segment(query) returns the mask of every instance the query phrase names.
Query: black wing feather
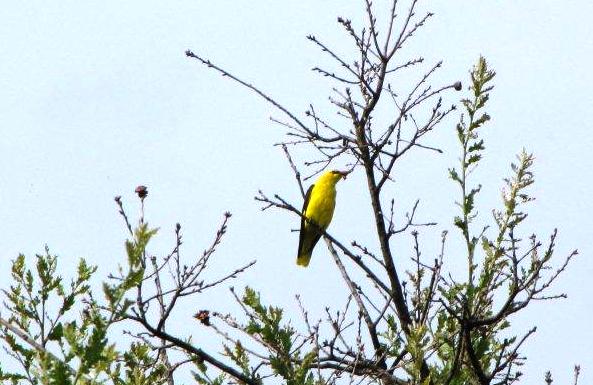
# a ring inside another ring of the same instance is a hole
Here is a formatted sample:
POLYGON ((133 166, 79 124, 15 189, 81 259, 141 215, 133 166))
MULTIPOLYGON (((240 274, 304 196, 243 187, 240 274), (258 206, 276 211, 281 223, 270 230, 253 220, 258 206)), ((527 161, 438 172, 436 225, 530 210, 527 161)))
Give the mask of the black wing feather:
POLYGON ((320 239, 322 235, 321 231, 319 231, 316 227, 315 231, 315 235, 311 243, 310 249, 306 251, 308 252, 306 253, 312 253, 313 250, 316 245, 316 244, 320 239))
POLYGON ((297 256, 301 255, 304 237, 305 221, 305 217, 304 217, 310 198, 312 190, 314 186, 314 184, 312 184, 308 189, 306 193, 304 202, 303 207, 301 213, 302 213, 300 230, 299 243, 297 256))

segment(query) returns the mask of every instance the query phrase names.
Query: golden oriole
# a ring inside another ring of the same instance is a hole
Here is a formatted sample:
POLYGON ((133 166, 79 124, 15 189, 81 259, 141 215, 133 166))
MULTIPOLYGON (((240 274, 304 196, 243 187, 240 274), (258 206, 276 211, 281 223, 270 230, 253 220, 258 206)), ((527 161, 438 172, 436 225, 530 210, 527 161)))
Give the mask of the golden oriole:
POLYGON ((299 242, 297 257, 297 265, 305 267, 309 264, 314 247, 319 240, 322 234, 321 229, 326 230, 331 222, 335 208, 336 196, 336 185, 339 180, 345 178, 348 172, 333 170, 324 173, 308 188, 305 198, 302 213, 299 242))

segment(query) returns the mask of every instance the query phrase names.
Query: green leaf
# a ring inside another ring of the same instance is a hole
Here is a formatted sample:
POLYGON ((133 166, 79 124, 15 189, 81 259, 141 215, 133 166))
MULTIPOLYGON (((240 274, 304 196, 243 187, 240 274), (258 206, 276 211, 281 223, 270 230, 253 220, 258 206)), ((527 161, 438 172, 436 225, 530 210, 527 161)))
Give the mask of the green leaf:
POLYGON ((56 361, 51 367, 49 378, 50 380, 49 385, 68 385, 72 384, 70 373, 70 368, 61 361, 56 361))
POLYGON ((63 336, 63 327, 61 322, 59 322, 51 331, 48 336, 48 339, 54 341, 60 341, 63 336))
POLYGON ((449 175, 451 179, 457 182, 461 183, 461 178, 460 180, 459 175, 456 169, 452 168, 449 168, 449 175))

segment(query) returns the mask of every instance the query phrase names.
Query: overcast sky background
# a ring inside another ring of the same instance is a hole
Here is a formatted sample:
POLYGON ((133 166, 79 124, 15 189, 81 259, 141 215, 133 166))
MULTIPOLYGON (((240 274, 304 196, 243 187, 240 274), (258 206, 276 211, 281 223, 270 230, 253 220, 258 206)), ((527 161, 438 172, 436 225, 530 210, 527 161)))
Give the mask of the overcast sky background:
MULTIPOLYGON (((0 18, 0 204, 0 257, 5 268, 0 271, 0 286, 7 287, 9 261, 22 252, 31 257, 47 244, 58 255, 65 274, 72 272, 80 256, 100 266, 99 277, 105 277, 115 264, 124 261, 125 230, 112 198, 119 194, 134 217, 139 208, 133 190, 139 183, 148 186, 147 221, 162 229, 151 250, 161 254, 172 247, 174 222, 182 223, 187 257, 198 256, 211 240, 225 210, 234 213, 227 236, 212 267, 211 278, 256 258, 257 266, 234 283, 238 288, 248 284, 260 290, 267 302, 294 308, 296 292, 319 318, 324 305, 344 296, 345 289, 325 247, 317 247, 309 270, 295 266, 298 218, 282 212, 262 212, 252 197, 261 189, 301 205, 298 189, 280 150, 272 145, 284 138, 285 130, 271 123, 268 116, 282 117, 260 99, 183 55, 190 48, 260 87, 299 114, 311 103, 331 117, 335 112, 326 100, 333 84, 309 71, 318 64, 331 64, 304 36, 314 34, 341 52, 348 52, 350 42, 336 22, 337 15, 361 21, 363 1, 170 1, 71 1, 5 2, 0 18)), ((531 207, 528 231, 545 237, 558 226, 558 261, 574 247, 581 253, 553 289, 569 293, 567 300, 535 305, 512 320, 515 332, 525 331, 535 323, 540 329, 523 350, 528 357, 523 384, 541 384, 545 370, 551 369, 558 384, 570 381, 573 363, 583 365, 582 384, 593 380, 592 281, 592 136, 593 106, 591 66, 593 50, 593 3, 573 0, 473 1, 433 0, 428 7, 437 15, 410 42, 405 54, 423 54, 428 65, 443 58, 443 70, 434 78, 437 85, 461 80, 466 87, 469 68, 482 53, 498 73, 488 110, 494 119, 483 131, 488 151, 475 180, 485 185, 477 206, 487 222, 491 208, 500 206, 500 188, 515 154, 524 147, 536 154, 536 201, 531 207)), ((420 232, 427 258, 434 256, 442 229, 451 229, 457 191, 447 177, 447 168, 456 163, 455 116, 446 121, 425 143, 443 148, 444 155, 419 150, 396 169, 398 180, 390 189, 401 215, 419 198, 419 219, 438 221, 437 227, 420 232)), ((363 175, 359 171, 339 186, 339 198, 331 233, 347 242, 356 239, 371 245, 375 242, 363 175)), ((225 288, 210 296, 204 296, 187 305, 188 309, 231 307, 225 288)), ((464 263, 455 253, 461 235, 452 232, 445 266, 457 272, 464 263)), ((412 239, 407 235, 397 239, 400 270, 406 267, 412 239)), ((171 327, 187 325, 189 314, 179 314, 171 327)), ((461 94, 449 93, 447 103, 455 103, 461 94)), ((305 160, 309 153, 300 151, 296 159, 305 160)), ((376 4, 388 12, 384 0, 376 4)), ((409 71, 412 80, 421 74, 409 71)))

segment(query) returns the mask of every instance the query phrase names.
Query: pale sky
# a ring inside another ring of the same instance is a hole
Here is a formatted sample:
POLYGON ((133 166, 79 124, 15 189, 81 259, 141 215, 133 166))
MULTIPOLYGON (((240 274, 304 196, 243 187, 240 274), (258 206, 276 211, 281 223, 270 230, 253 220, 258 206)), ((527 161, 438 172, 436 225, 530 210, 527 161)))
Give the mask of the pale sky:
MULTIPOLYGON (((124 261, 125 230, 112 198, 120 194, 133 216, 139 209, 133 191, 137 184, 148 185, 147 219, 162 230, 153 245, 153 253, 164 252, 172 246, 174 223, 180 222, 184 232, 186 256, 199 255, 211 239, 224 211, 233 212, 229 231, 212 268, 212 277, 257 258, 257 266, 233 284, 238 288, 249 285, 261 291, 266 302, 296 309, 294 294, 299 293, 319 319, 323 306, 344 295, 346 289, 325 248, 317 247, 309 270, 295 266, 298 218, 283 212, 262 212, 253 197, 260 188, 271 195, 277 193, 300 206, 300 194, 281 151, 272 145, 285 138, 285 130, 271 123, 268 116, 282 116, 252 94, 184 56, 186 48, 203 55, 263 89, 299 114, 312 102, 329 116, 335 112, 326 100, 332 84, 310 71, 313 66, 332 63, 304 38, 309 33, 348 53, 349 41, 336 22, 337 15, 361 20, 363 1, 303 0, 297 2, 225 0, 211 1, 5 1, 0 18, 0 166, 0 256, 5 266, 21 252, 31 257, 47 244, 60 258, 65 273, 71 272, 80 256, 100 266, 97 282, 116 264, 124 261)), ((437 14, 410 43, 407 53, 422 53, 428 64, 443 59, 445 65, 435 80, 444 83, 460 80, 467 86, 468 70, 482 53, 498 73, 488 110, 494 119, 482 132, 488 149, 475 181, 485 186, 477 204, 486 221, 491 208, 500 206, 500 188, 515 154, 524 147, 536 154, 536 200, 530 209, 529 230, 545 239, 555 226, 559 228, 557 261, 575 247, 581 253, 552 289, 568 293, 568 300, 534 305, 511 321, 517 334, 537 324, 539 330, 523 350, 528 357, 523 384, 542 384, 544 371, 551 369, 558 384, 570 381, 573 364, 583 365, 582 384, 593 380, 593 332, 590 328, 593 311, 591 198, 593 165, 593 103, 591 65, 593 58, 593 2, 570 0, 475 1, 433 0, 423 5, 437 14)), ((457 157, 454 129, 457 117, 450 117, 426 142, 444 149, 443 155, 420 151, 403 162, 397 171, 398 181, 390 190, 403 212, 419 197, 421 219, 438 221, 438 225, 421 233, 428 257, 437 248, 440 231, 451 228, 458 193, 446 173, 457 157)), ((330 232, 347 243, 355 238, 370 245, 375 241, 363 176, 359 171, 339 187, 338 204, 330 232)), ((456 256, 457 233, 447 248, 446 268, 457 269, 465 262, 456 256)), ((406 268, 412 240, 406 235, 396 247, 404 258, 399 268, 406 268)), ((187 308, 213 308, 212 297, 203 296, 187 308)), ((226 290, 218 290, 216 300, 232 310, 226 290)), ((0 270, 1 288, 6 288, 8 268, 0 270)), ((180 314, 175 322, 186 325, 188 314, 180 314)), ((456 102, 461 94, 450 93, 448 103, 456 102)))

